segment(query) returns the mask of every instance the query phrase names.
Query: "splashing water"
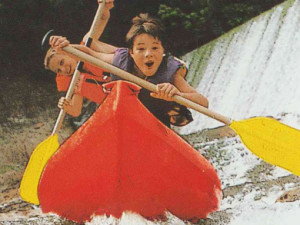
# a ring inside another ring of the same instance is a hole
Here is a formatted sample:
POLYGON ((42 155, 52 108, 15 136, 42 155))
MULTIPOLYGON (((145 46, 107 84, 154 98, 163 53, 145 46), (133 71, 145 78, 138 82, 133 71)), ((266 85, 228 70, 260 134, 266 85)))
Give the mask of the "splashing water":
MULTIPOLYGON (((197 87, 197 91, 201 93, 209 99, 210 105, 210 109, 223 115, 238 120, 256 116, 270 116, 281 119, 285 122, 284 118, 288 117, 287 121, 288 125, 300 128, 300 90, 299 86, 300 80, 300 0, 288 1, 276 7, 264 14, 235 29, 227 34, 207 45, 193 51, 184 56, 184 60, 188 62, 189 70, 188 81, 197 87)), ((181 129, 180 133, 191 133, 206 128, 210 128, 222 125, 221 123, 196 112, 193 112, 194 122, 181 129)))

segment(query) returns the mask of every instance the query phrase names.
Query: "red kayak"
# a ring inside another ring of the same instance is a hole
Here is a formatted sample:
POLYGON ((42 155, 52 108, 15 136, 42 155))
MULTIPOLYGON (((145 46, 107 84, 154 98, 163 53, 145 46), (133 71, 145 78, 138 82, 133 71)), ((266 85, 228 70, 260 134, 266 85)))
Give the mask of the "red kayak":
POLYGON ((79 128, 59 149, 47 164, 41 177, 38 192, 41 207, 44 212, 53 212, 63 217, 80 223, 91 220, 93 215, 111 215, 118 218, 126 211, 136 212, 146 218, 162 218, 167 210, 181 219, 195 219, 206 218, 207 214, 217 210, 221 200, 221 187, 219 179, 212 165, 200 154, 174 132, 159 121, 140 103, 137 97, 139 86, 123 81, 117 81, 105 85, 107 89, 111 89, 110 93, 104 102, 88 121, 79 128))

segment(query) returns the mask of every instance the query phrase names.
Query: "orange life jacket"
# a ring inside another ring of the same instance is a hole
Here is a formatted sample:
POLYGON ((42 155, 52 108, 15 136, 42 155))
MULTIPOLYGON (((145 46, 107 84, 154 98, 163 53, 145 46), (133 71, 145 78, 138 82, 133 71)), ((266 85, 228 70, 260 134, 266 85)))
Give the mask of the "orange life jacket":
MULTIPOLYGON (((103 89, 102 84, 106 83, 110 81, 109 73, 105 72, 101 69, 87 63, 83 63, 86 69, 89 73, 81 73, 79 81, 78 87, 76 87, 76 93, 81 95, 91 101, 101 104, 105 98, 107 96, 106 95, 103 91, 103 89)), ((72 78, 72 76, 68 76, 59 74, 58 73, 56 77, 57 89, 59 92, 63 92, 67 91, 72 78)))

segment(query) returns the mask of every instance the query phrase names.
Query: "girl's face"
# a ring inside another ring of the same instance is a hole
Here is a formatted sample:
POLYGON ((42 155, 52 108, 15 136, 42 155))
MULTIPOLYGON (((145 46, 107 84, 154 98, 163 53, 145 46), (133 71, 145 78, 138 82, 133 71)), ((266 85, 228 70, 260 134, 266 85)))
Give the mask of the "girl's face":
POLYGON ((133 43, 133 47, 130 51, 130 54, 139 70, 146 76, 153 76, 156 72, 162 61, 164 52, 164 49, 161 43, 161 41, 148 34, 141 34, 137 36, 136 36, 133 43))
POLYGON ((51 71, 64 75, 72 75, 74 72, 77 65, 77 61, 71 57, 67 55, 60 53, 52 56, 51 60, 50 58, 49 66, 48 66, 51 71))

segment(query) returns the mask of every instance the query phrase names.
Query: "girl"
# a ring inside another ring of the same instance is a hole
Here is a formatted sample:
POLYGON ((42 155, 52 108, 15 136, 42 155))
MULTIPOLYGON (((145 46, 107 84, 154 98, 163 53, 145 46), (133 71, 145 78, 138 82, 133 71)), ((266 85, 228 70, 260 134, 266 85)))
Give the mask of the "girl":
MULTIPOLYGON (((179 126, 183 126, 192 121, 191 113, 184 107, 172 101, 172 95, 179 95, 206 107, 208 107, 208 102, 206 98, 199 93, 185 81, 187 70, 184 64, 173 56, 166 55, 166 45, 165 30, 159 20, 150 17, 146 14, 139 14, 141 15, 132 19, 133 24, 126 36, 126 40, 129 48, 127 49, 123 48, 117 49, 110 62, 114 65, 120 68, 132 73, 157 85, 157 93, 151 93, 143 88, 140 92, 139 98, 144 105, 159 119, 168 126, 171 124, 179 126)), ((112 76, 112 80, 119 79, 115 76, 112 76)))

